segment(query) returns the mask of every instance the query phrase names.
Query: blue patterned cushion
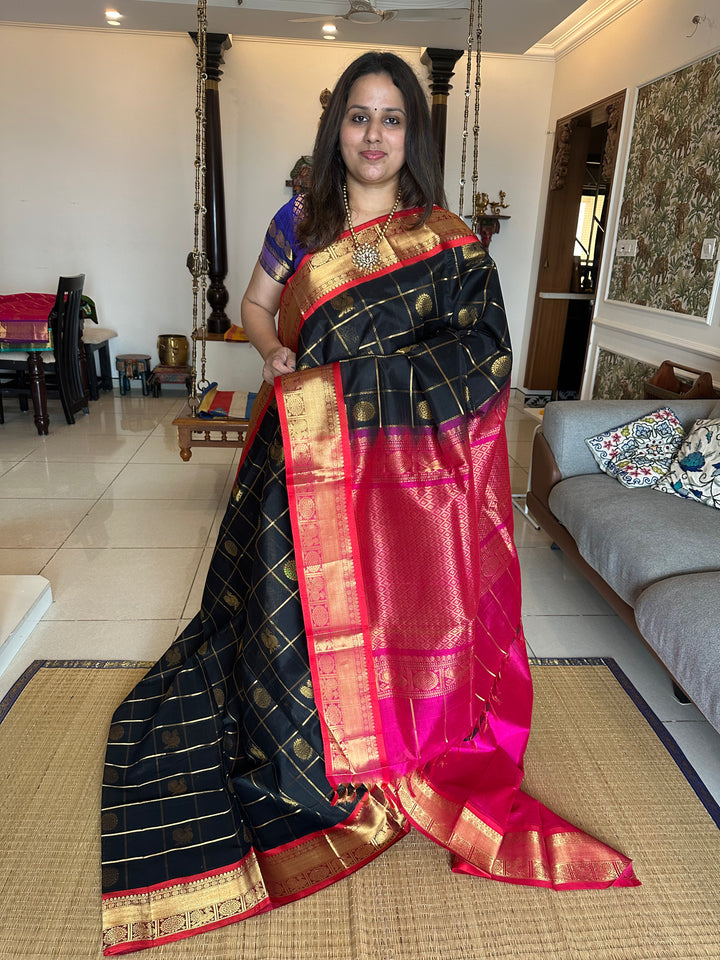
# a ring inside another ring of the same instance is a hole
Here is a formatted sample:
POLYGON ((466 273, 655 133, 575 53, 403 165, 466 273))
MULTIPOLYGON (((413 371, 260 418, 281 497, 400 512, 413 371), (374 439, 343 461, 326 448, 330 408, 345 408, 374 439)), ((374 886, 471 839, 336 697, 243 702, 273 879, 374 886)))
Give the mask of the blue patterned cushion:
POLYGON ((597 436, 585 440, 600 469, 619 480, 624 485, 631 488, 653 486, 665 475, 685 435, 681 424, 671 409, 664 407, 636 420, 629 422, 597 436))
POLYGON ((702 503, 720 509, 720 419, 706 419, 696 421, 677 453, 671 464, 668 473, 656 484, 656 489, 685 498, 697 500, 702 503))

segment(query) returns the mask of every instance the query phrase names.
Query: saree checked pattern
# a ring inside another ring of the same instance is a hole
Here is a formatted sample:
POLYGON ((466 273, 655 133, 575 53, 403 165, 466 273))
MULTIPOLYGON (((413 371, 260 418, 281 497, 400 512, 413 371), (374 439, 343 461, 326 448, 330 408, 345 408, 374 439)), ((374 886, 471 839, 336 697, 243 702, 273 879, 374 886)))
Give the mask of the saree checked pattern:
MULTIPOLYGON (((297 371, 261 389, 255 404, 245 451, 208 574, 201 611, 115 713, 108 742, 103 795, 104 954, 130 952, 222 926, 306 896, 362 867, 414 826, 453 853, 453 871, 516 883, 563 889, 637 885, 629 859, 572 826, 520 790, 533 695, 520 617, 520 578, 515 548, 504 426, 511 361, 505 316, 495 267, 460 218, 437 208, 424 226, 416 227, 416 211, 399 211, 378 247, 380 263, 372 272, 360 274, 352 262, 353 238, 346 233, 330 248, 304 258, 284 289, 279 318, 280 340, 297 352, 297 371)), ((376 235, 376 221, 355 231, 363 243, 376 235)))

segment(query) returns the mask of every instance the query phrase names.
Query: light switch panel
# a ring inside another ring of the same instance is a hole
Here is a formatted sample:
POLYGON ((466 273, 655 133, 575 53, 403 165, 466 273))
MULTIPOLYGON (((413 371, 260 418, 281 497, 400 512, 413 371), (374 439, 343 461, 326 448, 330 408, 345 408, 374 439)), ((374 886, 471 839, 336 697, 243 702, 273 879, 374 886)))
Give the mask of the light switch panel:
POLYGON ((714 259, 717 245, 717 240, 714 238, 705 238, 703 241, 701 250, 700 259, 705 260, 710 260, 714 259))
POLYGON ((638 241, 635 239, 618 239, 616 247, 616 256, 633 257, 637 255, 638 241))

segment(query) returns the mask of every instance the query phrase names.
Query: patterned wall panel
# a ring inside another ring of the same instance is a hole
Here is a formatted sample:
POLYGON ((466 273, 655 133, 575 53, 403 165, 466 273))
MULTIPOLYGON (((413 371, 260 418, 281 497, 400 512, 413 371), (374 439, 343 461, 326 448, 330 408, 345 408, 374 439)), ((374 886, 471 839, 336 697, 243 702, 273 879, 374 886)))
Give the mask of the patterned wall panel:
POLYGON ((720 53, 640 88, 620 215, 618 239, 637 239, 638 251, 634 258, 615 256, 609 288, 609 299, 705 318, 708 314, 714 275, 714 261, 699 259, 703 238, 720 238, 720 53))
POLYGON ((592 399, 640 399, 644 397, 645 382, 657 372, 658 367, 638 360, 600 348, 598 358, 592 399))

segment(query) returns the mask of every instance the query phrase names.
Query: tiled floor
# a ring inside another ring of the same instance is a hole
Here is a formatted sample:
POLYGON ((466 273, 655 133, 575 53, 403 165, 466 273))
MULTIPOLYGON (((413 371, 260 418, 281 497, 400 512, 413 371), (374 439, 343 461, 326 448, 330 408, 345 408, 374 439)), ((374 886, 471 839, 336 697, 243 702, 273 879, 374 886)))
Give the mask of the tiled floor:
MULTIPOLYGON (((0 426, 0 574, 41 574, 51 581, 54 603, 0 679, 0 697, 34 658, 157 659, 196 610, 216 533, 236 470, 236 451, 195 449, 190 463, 180 462, 173 419, 184 397, 166 387, 161 398, 141 397, 138 389, 124 397, 106 394, 73 426, 67 426, 57 403, 50 402, 51 434, 38 438, 30 414, 20 414, 12 401, 6 401, 6 423, 0 426)), ((549 539, 516 510, 516 538, 523 575, 525 627, 532 654, 539 656, 613 656, 673 735, 716 798, 720 801, 720 737, 693 706, 682 706, 673 698, 669 680, 657 661, 556 549, 551 551, 549 539)), ((520 394, 513 397, 507 423, 513 491, 525 493, 532 439, 538 420, 524 408, 520 394)))

